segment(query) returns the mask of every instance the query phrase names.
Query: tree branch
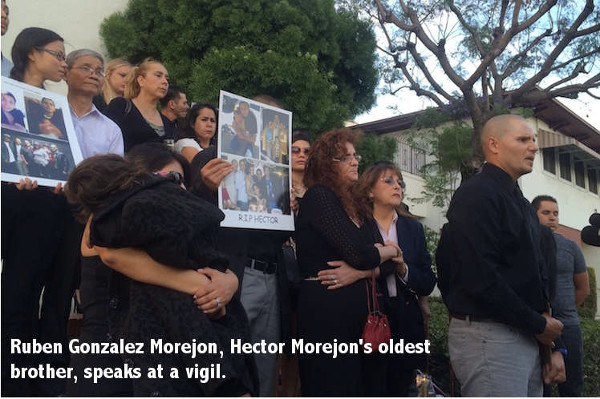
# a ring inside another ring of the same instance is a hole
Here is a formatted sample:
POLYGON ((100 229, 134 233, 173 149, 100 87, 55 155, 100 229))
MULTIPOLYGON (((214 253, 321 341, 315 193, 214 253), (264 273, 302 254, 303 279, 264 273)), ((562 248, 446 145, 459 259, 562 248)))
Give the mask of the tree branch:
MULTIPOLYGON (((541 8, 528 19, 520 25, 514 23, 514 13, 513 16, 513 26, 504 34, 494 39, 490 48, 490 49, 482 60, 480 64, 470 77, 465 81, 465 85, 469 85, 472 86, 481 76, 487 68, 506 48, 512 39, 516 35, 530 26, 538 20, 556 4, 557 0, 548 0, 541 8)), ((517 0, 515 3, 515 11, 520 5, 522 0, 517 0)))
POLYGON ((418 96, 425 96, 429 98, 436 103, 440 107, 444 105, 443 101, 440 100, 438 96, 434 93, 428 90, 423 89, 414 79, 408 70, 406 62, 402 62, 398 61, 396 56, 396 66, 400 68, 404 75, 407 80, 409 81, 411 90, 415 91, 418 96))
POLYGON ((547 37, 552 35, 550 28, 541 35, 537 37, 527 45, 525 49, 521 50, 516 56, 512 58, 502 76, 503 80, 504 79, 509 76, 517 70, 523 63, 527 57, 529 51, 539 44, 543 39, 547 37))
POLYGON ((522 95, 532 90, 536 84, 549 75, 552 69, 552 65, 574 38, 579 36, 577 30, 579 27, 593 11, 593 0, 587 0, 586 5, 578 17, 563 37, 547 57, 540 69, 539 72, 534 75, 529 79, 518 89, 515 91, 517 96, 522 95))
MULTIPOLYGON (((413 25, 413 31, 417 36, 418 39, 424 44, 426 48, 434 54, 438 60, 443 70, 452 82, 459 87, 464 86, 464 79, 455 72, 449 61, 444 49, 445 41, 441 40, 439 44, 434 43, 424 32, 424 30, 415 11, 408 6, 404 0, 398 0, 401 6, 403 11, 410 19, 413 25)), ((382 2, 379 0, 374 0, 379 4, 382 2)))
POLYGON ((589 90, 587 90, 584 92, 590 96, 595 99, 600 100, 600 96, 594 95, 596 94, 592 94, 589 90))
POLYGON ((415 45, 409 44, 408 49, 415 62, 424 75, 427 80, 437 93, 443 96, 446 100, 451 101, 455 98, 448 93, 437 83, 436 79, 432 76, 423 59, 417 51, 415 45))
POLYGON ((473 28, 467 23, 459 9, 455 5, 453 0, 449 0, 448 5, 450 9, 456 16, 461 24, 470 34, 478 50, 481 57, 483 57, 485 52, 482 44, 477 34, 473 28))
POLYGON ((562 63, 551 68, 550 71, 551 72, 557 71, 565 67, 574 62, 585 58, 595 54, 600 54, 600 48, 596 48, 596 49, 580 55, 562 63))

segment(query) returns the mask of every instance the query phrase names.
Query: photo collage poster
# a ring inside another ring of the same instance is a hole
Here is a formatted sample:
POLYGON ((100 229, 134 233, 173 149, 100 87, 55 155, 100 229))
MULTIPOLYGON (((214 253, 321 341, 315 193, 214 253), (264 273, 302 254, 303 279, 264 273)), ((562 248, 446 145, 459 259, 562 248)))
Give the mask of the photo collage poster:
POLYGON ((32 180, 37 180, 38 185, 54 187, 60 182, 64 183, 73 169, 83 159, 74 128, 69 106, 65 96, 44 90, 6 77, 2 77, 1 98, 2 117, 1 124, 2 137, 1 168, 1 181, 17 182, 24 177, 28 177, 32 180))
POLYGON ((233 171, 223 181, 218 191, 218 206, 225 214, 225 218, 220 225, 226 227, 294 231, 294 218, 290 206, 291 168, 290 163, 292 120, 291 112, 248 99, 225 91, 221 91, 219 105, 218 148, 218 157, 233 163, 233 171))

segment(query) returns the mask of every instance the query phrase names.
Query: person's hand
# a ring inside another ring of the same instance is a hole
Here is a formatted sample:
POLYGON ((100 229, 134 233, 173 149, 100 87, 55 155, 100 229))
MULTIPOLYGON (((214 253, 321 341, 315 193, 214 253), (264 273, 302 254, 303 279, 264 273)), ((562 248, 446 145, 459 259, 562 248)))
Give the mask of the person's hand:
POLYGON ((27 191, 36 189, 38 186, 37 180, 32 180, 28 178, 21 178, 19 182, 16 184, 16 188, 20 191, 24 191, 23 190, 27 191))
POLYGON ((536 339, 543 344, 551 346, 553 345, 553 341, 561 334, 563 327, 563 323, 556 319, 551 317, 548 313, 543 313, 542 315, 546 320, 546 325, 544 331, 541 333, 536 335, 536 339))
POLYGON ((328 290, 338 289, 349 285, 361 279, 368 277, 371 272, 367 271, 357 270, 349 265, 344 261, 341 260, 337 261, 330 261, 326 263, 334 269, 324 270, 320 271, 317 275, 322 285, 328 286, 328 290))
POLYGON ((58 195, 59 194, 64 194, 64 188, 61 182, 59 182, 55 187, 53 190, 53 193, 58 195))
POLYGON ((201 176, 202 180, 207 187, 212 191, 216 191, 222 181, 228 174, 232 172, 233 168, 232 164, 229 162, 219 158, 216 158, 209 161, 200 171, 201 176))
POLYGON ((565 382, 566 380, 566 373, 564 359, 563 354, 558 351, 554 351, 551 356, 551 361, 549 364, 545 364, 543 368, 543 375, 544 383, 548 385, 565 382))
POLYGON ((226 308, 225 306, 221 306, 216 312, 208 314, 207 315, 210 319, 215 320, 219 319, 226 315, 227 313, 226 308))
POLYGON ((293 212, 296 217, 298 214, 299 208, 299 204, 296 197, 295 193, 291 193, 290 196, 290 203, 291 209, 293 212))
POLYGON ((207 277, 211 281, 208 285, 198 290, 194 295, 194 301, 198 308, 208 315, 215 314, 228 304, 238 288, 239 284, 238 280, 235 274, 229 270, 225 273, 216 270, 208 267, 196 270, 199 273, 207 277))

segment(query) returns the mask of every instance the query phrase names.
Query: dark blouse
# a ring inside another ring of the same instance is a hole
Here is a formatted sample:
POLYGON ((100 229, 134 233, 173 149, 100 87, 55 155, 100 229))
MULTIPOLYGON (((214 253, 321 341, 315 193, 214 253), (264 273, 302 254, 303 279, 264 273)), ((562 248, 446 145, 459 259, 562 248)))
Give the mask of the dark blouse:
POLYGON ((162 177, 148 177, 145 182, 133 189, 113 195, 104 208, 95 214, 90 231, 90 239, 96 245, 103 247, 136 247, 142 249, 159 262, 182 268, 194 268, 209 264, 214 268, 226 269, 227 263, 226 258, 215 250, 216 230, 224 215, 219 209, 186 191, 171 181, 162 177))
POLYGON ((319 271, 330 268, 325 262, 335 260, 343 260, 356 269, 372 269, 378 266, 380 262, 379 252, 374 246, 372 241, 366 238, 366 234, 359 229, 346 214, 341 202, 334 192, 322 185, 315 185, 306 192, 303 198, 297 221, 297 230, 298 256, 302 275, 304 278, 316 276, 319 271))
MULTIPOLYGON (((252 355, 230 353, 229 344, 232 339, 240 339, 244 342, 250 342, 248 321, 240 302, 234 298, 227 306, 227 314, 218 320, 211 320, 197 308, 189 295, 162 287, 129 280, 125 291, 115 292, 111 289, 109 303, 109 326, 118 336, 130 342, 141 342, 149 349, 151 341, 160 339, 172 343, 214 343, 222 353, 203 354, 193 359, 189 354, 153 354, 148 350, 142 354, 131 354, 124 356, 124 363, 143 370, 163 365, 166 378, 148 378, 144 372, 139 379, 133 379, 134 396, 239 396, 245 393, 256 394, 257 378, 252 355), (209 368, 218 363, 224 377, 212 379, 204 383, 197 378, 187 378, 185 368, 204 367, 209 368), (166 372, 175 368, 179 370, 179 379, 171 379, 166 372)), ((143 249, 156 261, 177 267, 195 269, 206 265, 224 271, 228 261, 215 249, 216 229, 224 216, 220 210, 186 191, 170 180, 157 176, 142 178, 138 187, 114 195, 106 202, 106 206, 95 214, 90 227, 90 242, 94 245, 113 248, 132 247, 143 249)))
POLYGON ((136 145, 148 142, 162 142, 166 139, 174 139, 174 134, 173 128, 168 118, 161 114, 161 118, 163 123, 165 133, 164 136, 159 136, 151 125, 146 120, 131 100, 121 97, 116 97, 108 104, 104 110, 104 114, 113 120, 121 129, 123 135, 124 147, 124 151, 127 152, 136 145))

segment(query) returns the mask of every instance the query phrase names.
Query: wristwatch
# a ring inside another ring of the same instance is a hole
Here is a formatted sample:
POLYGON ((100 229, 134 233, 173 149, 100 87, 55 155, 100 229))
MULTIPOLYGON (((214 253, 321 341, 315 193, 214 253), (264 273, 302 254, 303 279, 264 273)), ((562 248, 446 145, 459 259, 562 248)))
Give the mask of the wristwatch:
POLYGON ((567 358, 568 350, 565 348, 556 348, 556 347, 552 349, 552 352, 556 352, 557 351, 562 353, 563 357, 563 358, 567 358))

